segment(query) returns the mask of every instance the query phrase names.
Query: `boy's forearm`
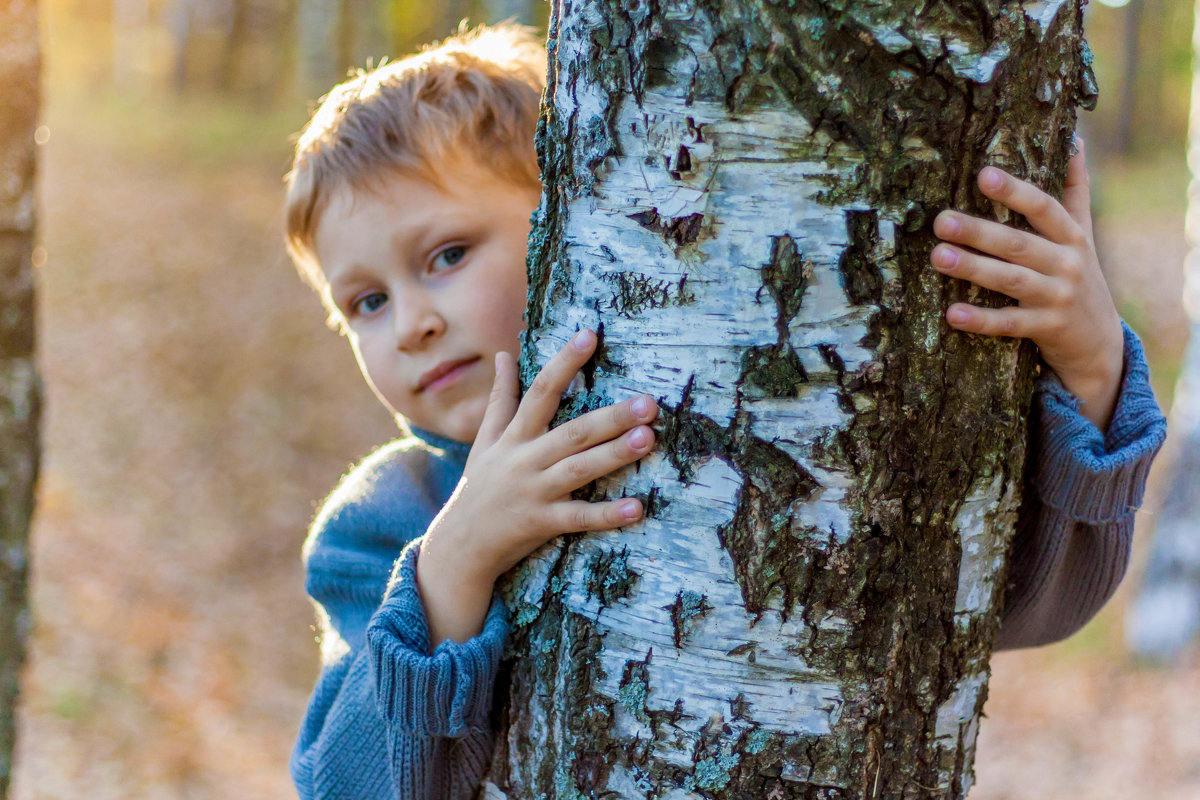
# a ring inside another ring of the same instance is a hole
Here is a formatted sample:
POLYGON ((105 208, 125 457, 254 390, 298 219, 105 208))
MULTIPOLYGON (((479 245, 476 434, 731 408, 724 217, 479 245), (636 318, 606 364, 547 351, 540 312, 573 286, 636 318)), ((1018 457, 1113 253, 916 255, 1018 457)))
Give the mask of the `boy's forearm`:
POLYGON ((427 619, 431 652, 442 642, 449 639, 462 644, 481 632, 490 606, 495 579, 488 580, 485 576, 477 576, 464 569, 460 559, 438 547, 428 536, 421 544, 417 562, 417 584, 427 619))

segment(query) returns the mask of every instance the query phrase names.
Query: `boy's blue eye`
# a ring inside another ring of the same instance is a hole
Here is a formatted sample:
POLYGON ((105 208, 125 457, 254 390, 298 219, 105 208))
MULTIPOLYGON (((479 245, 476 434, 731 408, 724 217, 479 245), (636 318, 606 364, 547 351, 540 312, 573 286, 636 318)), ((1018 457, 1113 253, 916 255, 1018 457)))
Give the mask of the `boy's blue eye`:
POLYGON ((387 294, 380 292, 372 292, 363 295, 355 299, 352 306, 352 310, 356 313, 373 313, 383 306, 387 299, 387 294))
POLYGON ((434 269, 443 269, 455 265, 465 257, 466 251, 466 246, 452 246, 446 248, 438 253, 435 258, 433 264, 434 269))

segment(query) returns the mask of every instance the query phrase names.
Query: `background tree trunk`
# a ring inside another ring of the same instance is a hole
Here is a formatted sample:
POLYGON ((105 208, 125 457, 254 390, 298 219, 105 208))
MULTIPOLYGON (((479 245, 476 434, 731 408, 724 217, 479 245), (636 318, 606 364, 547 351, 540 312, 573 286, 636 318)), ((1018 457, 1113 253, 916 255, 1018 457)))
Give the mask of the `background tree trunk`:
POLYGON ((1032 361, 1029 350, 1011 342, 962 336, 944 326, 943 309, 967 290, 930 269, 931 218, 947 205, 984 212, 973 178, 984 164, 997 163, 1058 192, 1071 144, 1076 102, 1094 96, 1078 0, 850 3, 677 0, 665 3, 559 0, 551 26, 548 108, 539 134, 545 190, 531 239, 530 331, 521 363, 524 380, 582 324, 602 333, 598 356, 562 409, 564 417, 645 391, 659 396, 664 411, 657 452, 595 489, 598 495, 640 494, 650 507, 646 523, 619 532, 569 538, 523 563, 507 590, 517 629, 511 695, 490 788, 521 800, 638 797, 874 798, 963 797, 968 787, 1021 478, 1032 361))
POLYGON ((1126 639, 1132 651, 1144 657, 1167 661, 1179 657, 1200 632, 1200 166, 1200 22, 1200 1, 1196 6, 1197 22, 1193 42, 1195 50, 1188 160, 1192 170, 1186 226, 1190 248, 1185 264, 1184 306, 1190 320, 1190 337, 1173 400, 1170 423, 1172 428, 1171 475, 1160 511, 1154 516, 1155 526, 1149 559, 1126 625, 1126 639))
POLYGON ((529 25, 534 23, 535 19, 533 4, 530 0, 484 0, 484 17, 486 21, 493 24, 510 19, 518 23, 529 25))
POLYGON ((35 211, 35 131, 38 113, 40 56, 36 4, 33 0, 3 0, 0 4, 0 144, 0 798, 7 796, 12 767, 20 673, 31 623, 27 597, 28 532, 38 460, 39 387, 33 359, 34 338, 32 264, 35 211))
POLYGON ((317 95, 325 92, 345 74, 340 63, 339 41, 344 0, 298 0, 296 15, 298 63, 298 89, 302 95, 317 95))

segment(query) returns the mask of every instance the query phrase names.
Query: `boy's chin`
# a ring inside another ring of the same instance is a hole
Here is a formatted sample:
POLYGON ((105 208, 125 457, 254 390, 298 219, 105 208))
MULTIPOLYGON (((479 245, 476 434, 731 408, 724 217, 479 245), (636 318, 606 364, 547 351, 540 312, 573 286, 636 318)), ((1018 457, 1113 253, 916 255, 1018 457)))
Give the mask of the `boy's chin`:
POLYGON ((463 408, 463 413, 450 418, 424 420, 397 412, 396 417, 403 420, 409 425, 434 434, 456 441, 472 445, 478 433, 486 405, 486 400, 483 408, 474 414, 463 408))

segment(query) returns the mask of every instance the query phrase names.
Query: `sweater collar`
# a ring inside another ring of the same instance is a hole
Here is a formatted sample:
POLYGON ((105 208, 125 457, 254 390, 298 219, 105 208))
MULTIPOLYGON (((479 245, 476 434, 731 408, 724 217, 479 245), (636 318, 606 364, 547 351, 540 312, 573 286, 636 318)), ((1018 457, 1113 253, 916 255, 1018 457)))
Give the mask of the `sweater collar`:
POLYGON ((397 420, 402 429, 406 430, 432 448, 442 450, 450 460, 461 468, 464 467, 472 445, 468 443, 460 442, 438 434, 418 428, 399 418, 397 420))

